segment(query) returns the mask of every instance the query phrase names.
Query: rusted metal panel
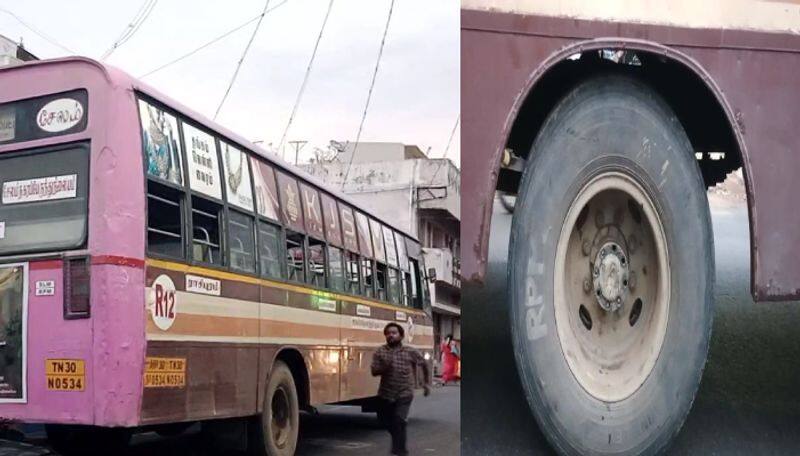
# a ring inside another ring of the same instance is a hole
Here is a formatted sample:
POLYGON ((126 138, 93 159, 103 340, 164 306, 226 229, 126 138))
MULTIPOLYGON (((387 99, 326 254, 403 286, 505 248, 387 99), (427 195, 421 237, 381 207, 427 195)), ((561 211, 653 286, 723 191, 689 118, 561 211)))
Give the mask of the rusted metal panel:
POLYGON ((747 189, 751 231, 752 293, 757 300, 780 300, 800 298, 800 266, 792 262, 800 249, 800 231, 793 229, 800 221, 800 211, 794 211, 792 181, 800 165, 793 155, 800 145, 800 138, 790 126, 792 119, 800 118, 800 94, 796 76, 800 68, 800 35, 717 29, 694 29, 655 25, 606 22, 462 10, 462 163, 462 200, 476 203, 463 206, 462 234, 464 249, 462 263, 464 277, 480 282, 484 275, 493 197, 501 155, 517 111, 537 80, 553 64, 571 52, 600 47, 622 47, 660 53, 683 64, 701 77, 715 95, 726 113, 742 154, 747 189))

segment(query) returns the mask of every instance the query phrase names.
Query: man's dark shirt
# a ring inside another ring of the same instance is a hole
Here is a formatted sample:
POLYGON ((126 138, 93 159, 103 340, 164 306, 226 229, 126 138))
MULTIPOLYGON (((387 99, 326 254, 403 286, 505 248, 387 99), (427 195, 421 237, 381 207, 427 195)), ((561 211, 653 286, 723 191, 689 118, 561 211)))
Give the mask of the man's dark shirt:
POLYGON ((380 346, 373 356, 371 367, 372 375, 381 375, 378 395, 382 398, 393 401, 399 398, 412 397, 416 378, 416 367, 426 362, 418 350, 401 345, 394 347, 387 345, 380 346))

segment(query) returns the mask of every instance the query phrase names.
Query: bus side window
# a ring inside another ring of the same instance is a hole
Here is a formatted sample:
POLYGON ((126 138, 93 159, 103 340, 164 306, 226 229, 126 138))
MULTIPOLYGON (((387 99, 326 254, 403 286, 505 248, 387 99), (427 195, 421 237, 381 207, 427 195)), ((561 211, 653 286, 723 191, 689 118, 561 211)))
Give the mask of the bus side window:
POLYGON ((220 222, 221 206, 208 200, 193 196, 192 199, 192 228, 193 233, 192 256, 195 261, 201 262, 214 265, 223 265, 223 260, 221 252, 220 235, 220 222))
POLYGON ((309 284, 319 287, 325 287, 325 243, 310 237, 308 239, 308 256, 307 254, 308 265, 307 269, 308 273, 307 280, 309 284))
POLYGON ((183 221, 182 212, 183 198, 182 192, 170 188, 157 182, 149 181, 147 185, 148 190, 147 197, 147 240, 149 252, 175 258, 183 258, 183 221))
POLYGON ((259 248, 261 268, 261 274, 266 277, 279 278, 283 277, 280 251, 281 247, 280 232, 280 228, 272 224, 263 221, 259 223, 259 248))
POLYGON ((333 246, 329 246, 328 251, 330 286, 333 290, 340 291, 345 291, 343 264, 342 259, 342 250, 333 246))
POLYGON ((412 258, 409 258, 409 262, 411 269, 411 305, 415 308, 422 309, 423 307, 422 303, 421 288, 424 282, 421 279, 418 261, 412 258))
POLYGON ((386 284, 387 266, 379 262, 376 262, 376 298, 385 301, 387 300, 386 291, 386 284))
POLYGON ((372 260, 366 258, 362 258, 361 268, 362 272, 363 284, 364 284, 363 291, 364 296, 371 297, 375 296, 374 295, 373 265, 372 260))
POLYGON ((247 216, 231 209, 229 215, 228 227, 231 262, 232 269, 251 273, 255 273, 255 254, 254 223, 252 217, 247 216))
POLYGON ((287 231, 286 236, 286 255, 288 279, 294 281, 301 282, 305 282, 304 265, 305 261, 304 254, 304 240, 305 236, 297 232, 287 231))
POLYGON ((399 285, 399 271, 393 268, 388 268, 388 301, 394 304, 401 305, 401 301, 399 285))
POLYGON ((352 294, 361 294, 360 285, 360 278, 359 259, 356 253, 345 251, 345 257, 346 267, 345 271, 346 275, 346 291, 352 294))
POLYGON ((402 301, 402 305, 407 307, 411 306, 412 292, 412 281, 409 273, 401 271, 401 285, 402 301))

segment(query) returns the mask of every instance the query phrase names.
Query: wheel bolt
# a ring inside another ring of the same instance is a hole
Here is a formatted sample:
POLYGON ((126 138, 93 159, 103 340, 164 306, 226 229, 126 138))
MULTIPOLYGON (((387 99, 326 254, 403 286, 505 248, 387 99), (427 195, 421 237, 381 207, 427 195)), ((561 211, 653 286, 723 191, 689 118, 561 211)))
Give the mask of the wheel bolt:
POLYGON ((600 253, 601 258, 604 258, 606 255, 606 250, 604 249, 602 249, 600 253))
POLYGON ((603 212, 601 211, 597 211, 596 214, 595 221, 597 228, 599 228, 603 226, 605 222, 605 218, 603 212))
POLYGON ((599 268, 597 267, 595 267, 593 272, 595 277, 599 275, 599 268))
POLYGON ((583 282, 583 289, 585 293, 589 293, 591 289, 591 281, 587 278, 585 278, 583 282))
POLYGON ((582 247, 582 251, 584 256, 588 256, 590 254, 591 250, 591 242, 587 240, 583 242, 582 247))

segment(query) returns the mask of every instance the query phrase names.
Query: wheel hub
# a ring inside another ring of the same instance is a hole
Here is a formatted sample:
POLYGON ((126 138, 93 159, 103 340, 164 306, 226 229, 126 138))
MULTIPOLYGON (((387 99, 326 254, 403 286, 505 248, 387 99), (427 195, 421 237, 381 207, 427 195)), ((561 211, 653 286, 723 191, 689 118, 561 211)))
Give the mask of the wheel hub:
POLYGON ((594 261, 593 282, 596 300, 601 308, 608 312, 613 312, 619 309, 625 301, 628 289, 629 261, 621 246, 615 242, 606 242, 598 251, 594 261))

